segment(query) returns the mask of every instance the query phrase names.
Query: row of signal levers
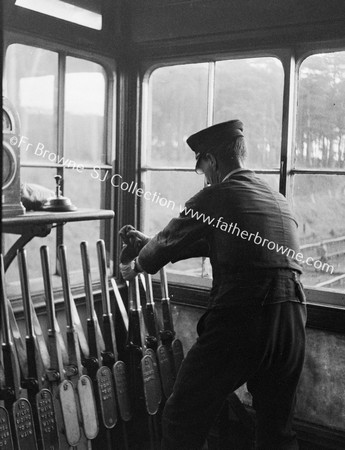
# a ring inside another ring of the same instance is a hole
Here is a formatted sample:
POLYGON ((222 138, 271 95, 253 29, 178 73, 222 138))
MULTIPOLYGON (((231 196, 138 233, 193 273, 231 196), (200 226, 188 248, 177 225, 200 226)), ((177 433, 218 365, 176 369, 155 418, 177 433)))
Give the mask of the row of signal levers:
POLYGON ((46 340, 30 296, 26 251, 22 249, 18 251, 18 263, 25 321, 26 336, 24 345, 10 302, 6 296, 3 258, 1 254, 1 335, 2 348, 0 360, 0 450, 7 450, 82 450, 87 449, 100 450, 159 449, 161 434, 161 414, 164 403, 171 393, 177 373, 183 360, 183 348, 180 340, 175 337, 166 276, 164 268, 160 271, 162 295, 161 310, 163 322, 159 320, 153 300, 151 276, 144 273, 128 283, 126 308, 115 280, 108 278, 104 240, 98 240, 97 250, 102 300, 102 324, 99 323, 95 310, 87 241, 80 244, 86 303, 86 336, 71 291, 65 245, 59 245, 58 258, 62 280, 66 325, 59 324, 56 318, 48 246, 41 246, 40 253, 46 305, 48 334, 46 340), (116 344, 119 333, 115 333, 115 324, 111 309, 111 294, 115 299, 115 305, 123 331, 121 348, 116 344), (66 327, 65 340, 60 330, 66 327))

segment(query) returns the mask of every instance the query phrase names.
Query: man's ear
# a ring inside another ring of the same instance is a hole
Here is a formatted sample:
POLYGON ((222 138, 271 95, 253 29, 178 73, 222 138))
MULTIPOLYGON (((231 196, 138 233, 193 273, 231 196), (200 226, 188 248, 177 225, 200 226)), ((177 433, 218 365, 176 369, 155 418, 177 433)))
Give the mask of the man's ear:
POLYGON ((217 160, 215 156, 213 154, 209 153, 208 152, 207 156, 209 159, 213 168, 214 168, 216 171, 218 167, 217 163, 217 160))

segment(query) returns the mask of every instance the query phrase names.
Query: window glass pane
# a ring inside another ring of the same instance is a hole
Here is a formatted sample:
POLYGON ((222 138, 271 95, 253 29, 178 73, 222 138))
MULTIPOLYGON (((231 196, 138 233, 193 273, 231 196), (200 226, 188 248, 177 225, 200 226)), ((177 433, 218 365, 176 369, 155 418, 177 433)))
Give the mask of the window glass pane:
POLYGON ((168 272, 173 273, 178 273, 189 276, 207 278, 212 280, 212 268, 209 261, 209 258, 203 258, 200 257, 196 258, 192 258, 180 261, 174 264, 170 263, 166 266, 168 272))
MULTIPOLYGON (((75 271, 82 271, 82 266, 80 252, 80 242, 84 241, 84 240, 88 242, 88 250, 90 261, 90 266, 93 268, 97 267, 98 262, 97 261, 96 242, 100 237, 100 221, 92 220, 94 221, 85 221, 74 223, 67 223, 64 227, 64 243, 67 249, 67 258, 68 268, 70 272, 75 271)), ((93 275, 93 281, 97 278, 93 275)))
POLYGON ((98 30, 102 30, 102 17, 100 13, 101 7, 100 0, 81 0, 78 2, 77 0, 72 1, 64 0, 16 0, 16 5, 51 16, 71 22, 98 30), (80 6, 76 6, 79 2, 80 6))
POLYGON ((324 287, 344 291, 345 287, 345 176, 315 175, 295 175, 293 191, 294 210, 299 224, 299 232, 304 263, 304 285, 324 287), (313 258, 307 261, 308 257, 313 258))
MULTIPOLYGON (((30 280, 31 291, 43 291, 43 281, 40 283, 35 283, 35 290, 31 284, 32 279, 38 279, 42 277, 40 254, 40 247, 43 245, 47 245, 49 249, 51 269, 52 273, 55 273, 56 269, 55 259, 56 251, 55 245, 56 241, 56 232, 53 228, 48 236, 43 238, 39 237, 33 238, 25 247, 27 255, 27 263, 30 280)), ((13 283, 11 282, 19 283, 20 280, 19 275, 19 270, 17 262, 17 258, 16 257, 6 272, 6 282, 13 283)), ((19 237, 19 235, 9 234, 3 234, 4 238, 4 242, 5 254, 19 237)))
POLYGON ((185 141, 190 135, 206 126, 207 122, 207 94, 208 64, 190 64, 188 65, 164 67, 154 71, 150 79, 150 105, 148 113, 149 123, 147 127, 146 148, 146 154, 142 155, 143 159, 142 163, 155 166, 181 166, 194 168, 195 162, 195 155, 187 145, 185 141))
MULTIPOLYGON (((4 80, 5 93, 18 110, 22 127, 21 162, 34 162, 39 165, 57 162, 57 124, 58 57, 57 53, 18 44, 9 47, 6 59, 6 68, 4 80)), ((104 121, 105 101, 105 73, 101 66, 92 62, 66 57, 65 140, 65 154, 64 158, 84 163, 105 163, 104 121)), ((64 192, 78 208, 100 209, 105 185, 91 177, 92 171, 86 169, 76 170, 66 169, 75 165, 65 163, 64 192)), ((70 264, 71 270, 80 270, 79 244, 81 240, 87 240, 91 236, 95 243, 100 235, 100 223, 95 221, 64 225, 66 246, 77 249, 72 251, 73 258, 70 264)), ((54 229, 47 238, 35 238, 28 245, 28 264, 31 278, 41 277, 39 247, 45 243, 50 249, 52 266, 55 272, 55 258, 56 234, 54 229)), ((55 194, 55 180, 56 170, 46 167, 25 167, 21 166, 21 182, 43 186, 49 189, 55 194)), ((18 271, 16 261, 9 270, 7 280, 18 281, 18 271)), ((9 234, 5 239, 6 250, 18 238, 9 234)), ((97 264, 95 249, 91 248, 90 256, 97 264)), ((43 290, 43 285, 36 282, 35 286, 43 290)))
MULTIPOLYGON (((85 169, 80 173, 75 170, 65 170, 64 181, 64 195, 70 198, 73 204, 79 208, 85 208, 100 209, 101 195, 101 190, 104 182, 92 178, 93 171, 85 169)), ((104 178, 103 172, 99 175, 104 178)))
POLYGON ((42 157, 42 148, 57 153, 57 92, 58 58, 57 53, 29 46, 18 44, 9 45, 6 55, 4 78, 4 94, 16 108, 20 118, 22 142, 21 147, 21 161, 49 162, 42 157), (36 150, 38 145, 40 150, 36 150))
POLYGON ((106 157, 105 153, 104 130, 105 94, 105 76, 103 68, 98 64, 77 58, 67 57, 66 62, 65 112, 65 133, 64 144, 65 148, 64 153, 65 157, 77 162, 87 163, 91 164, 96 162, 101 163, 105 162, 106 157))
POLYGON ((172 218, 179 216, 181 206, 183 208, 186 201, 203 188, 204 177, 198 175, 193 172, 162 172, 148 171, 143 178, 143 188, 146 194, 147 199, 141 196, 141 206, 144 219, 143 224, 143 232, 151 236, 162 230, 172 218))
POLYGON ((215 81, 214 123, 235 119, 241 119, 244 124, 244 132, 248 149, 248 155, 247 166, 253 168, 278 168, 280 159, 283 88, 284 74, 282 64, 277 58, 268 58, 243 59, 222 61, 216 62, 215 81))
POLYGON ((54 177, 56 174, 56 170, 44 167, 40 168, 32 167, 21 167, 21 183, 28 183, 42 186, 53 191, 55 196, 55 189, 56 183, 54 177))
POLYGON ((341 52, 313 55, 305 59, 301 65, 299 74, 298 95, 295 165, 300 168, 314 167, 327 168, 345 168, 345 51, 341 52))
MULTIPOLYGON (((91 267, 97 267, 96 241, 100 238, 100 221, 95 220, 91 221, 85 221, 74 223, 69 223, 64 226, 64 242, 68 251, 68 265, 70 271, 82 270, 80 252, 80 242, 84 240, 88 241, 89 245, 89 254, 91 267)), ((101 191, 104 184, 98 180, 92 179, 91 174, 92 170, 85 170, 81 173, 78 173, 73 170, 65 170, 64 191, 65 195, 70 198, 73 204, 79 208, 83 208, 100 209, 101 191)))

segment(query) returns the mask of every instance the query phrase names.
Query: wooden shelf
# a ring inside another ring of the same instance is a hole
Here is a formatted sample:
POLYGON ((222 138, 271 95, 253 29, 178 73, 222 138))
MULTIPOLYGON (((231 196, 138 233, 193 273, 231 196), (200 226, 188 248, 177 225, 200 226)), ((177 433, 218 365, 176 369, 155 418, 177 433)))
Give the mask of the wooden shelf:
POLYGON ((65 223, 72 222, 95 220, 101 220, 112 219, 115 213, 111 210, 79 209, 75 211, 65 212, 56 212, 40 211, 30 212, 14 217, 6 217, 2 219, 2 229, 4 233, 16 234, 21 235, 11 247, 4 257, 5 270, 7 270, 11 263, 17 255, 17 251, 24 246, 35 237, 43 237, 47 236, 55 225, 64 225, 65 223))

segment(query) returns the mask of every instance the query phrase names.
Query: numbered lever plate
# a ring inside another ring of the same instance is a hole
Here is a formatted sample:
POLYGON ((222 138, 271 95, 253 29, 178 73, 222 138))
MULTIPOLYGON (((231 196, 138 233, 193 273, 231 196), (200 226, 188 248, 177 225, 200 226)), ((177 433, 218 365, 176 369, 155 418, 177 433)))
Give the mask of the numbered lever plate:
POLYGON ((162 393, 161 384, 158 366, 156 354, 154 350, 148 347, 145 351, 145 355, 149 355, 151 358, 153 362, 153 366, 155 373, 156 383, 156 387, 157 399, 158 403, 161 403, 162 397, 162 393))
POLYGON ((157 355, 162 384, 164 394, 167 399, 170 396, 173 390, 174 380, 171 362, 168 350, 165 346, 162 345, 157 348, 157 355))
POLYGON ((0 406, 0 446, 1 450, 12 450, 14 449, 9 419, 8 413, 4 407, 0 406))
POLYGON ((110 370, 107 366, 103 366, 98 369, 96 374, 97 384, 99 392, 99 396, 102 415, 103 422, 105 427, 109 429, 113 428, 116 424, 117 420, 117 413, 114 388, 113 389, 112 375, 110 370))
POLYGON ((157 395, 156 388, 157 383, 153 360, 149 355, 145 355, 141 361, 141 367, 143 379, 144 392, 146 407, 148 414, 153 415, 157 413, 159 406, 159 396, 157 395))
POLYGON ((81 435, 77 410, 77 406, 75 394, 72 382, 68 380, 64 380, 59 386, 59 395, 64 425, 66 439, 69 445, 73 447, 77 445, 80 440, 81 435))
POLYGON ((90 378, 86 375, 82 375, 78 381, 77 388, 80 402, 83 425, 84 432, 87 439, 93 439, 97 436, 99 429, 97 414, 97 410, 92 385, 90 378))
POLYGON ((131 420, 132 416, 130 401, 125 363, 122 361, 117 361, 113 367, 113 371, 115 382, 116 391, 119 408, 120 414, 123 421, 127 421, 131 420))
POLYGON ((42 389, 36 396, 36 404, 43 445, 43 450, 60 450, 58 434, 56 418, 52 395, 48 389, 42 389))
POLYGON ((38 450, 34 426, 33 416, 30 403, 25 398, 19 398, 13 405, 13 412, 15 431, 17 446, 19 450, 38 450))

